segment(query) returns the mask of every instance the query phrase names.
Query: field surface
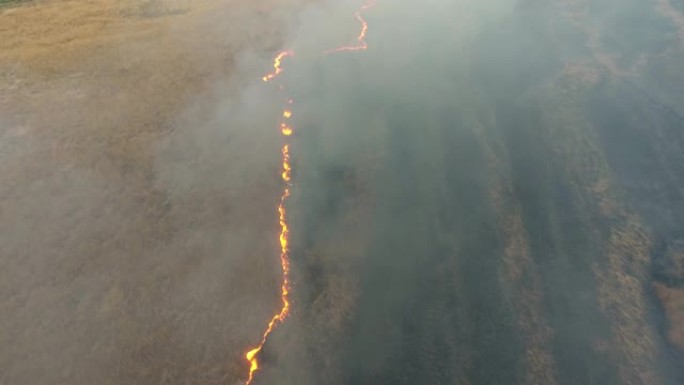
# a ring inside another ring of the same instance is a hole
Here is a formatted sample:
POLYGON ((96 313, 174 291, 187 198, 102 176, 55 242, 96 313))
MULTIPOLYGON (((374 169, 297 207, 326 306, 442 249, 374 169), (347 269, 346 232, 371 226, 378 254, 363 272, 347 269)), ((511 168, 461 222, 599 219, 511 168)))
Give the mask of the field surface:
POLYGON ((292 277, 292 315, 271 335, 259 357, 263 365, 253 384, 341 385, 526 384, 676 385, 684 382, 684 5, 676 0, 561 0, 552 2, 504 0, 484 4, 471 1, 380 1, 366 12, 368 50, 321 55, 322 50, 351 43, 361 27, 353 13, 361 3, 258 0, 143 1, 67 0, 32 2, 0 6, 0 385, 243 384, 248 372, 243 352, 255 345, 280 302, 279 226, 276 208, 281 197, 281 138, 277 129, 285 99, 293 98, 292 195, 287 201, 292 277), (272 86, 259 81, 282 46, 297 48, 272 86))

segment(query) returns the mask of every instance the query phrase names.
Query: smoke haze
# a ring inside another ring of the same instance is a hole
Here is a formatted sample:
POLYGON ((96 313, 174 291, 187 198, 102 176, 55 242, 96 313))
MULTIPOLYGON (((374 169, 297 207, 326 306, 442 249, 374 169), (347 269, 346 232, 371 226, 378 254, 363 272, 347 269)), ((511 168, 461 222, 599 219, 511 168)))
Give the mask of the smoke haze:
MULTIPOLYGON (((173 1, 108 4, 102 9, 74 0, 61 12, 82 15, 65 36, 45 44, 65 48, 58 54, 25 41, 52 33, 52 24, 4 46, 0 137, 0 384, 243 383, 248 370, 243 354, 256 343, 279 304, 280 277, 277 205, 281 195, 279 122, 285 96, 293 98, 293 188, 287 207, 291 230, 292 314, 268 339, 254 384, 678 384, 684 380, 681 358, 684 328, 677 305, 684 297, 684 204, 684 89, 684 9, 675 0, 639 1, 407 0, 379 1, 363 14, 368 23, 367 51, 321 53, 353 42, 361 27, 353 16, 361 1, 202 1, 194 5, 173 1), (279 49, 293 49, 275 83, 260 81, 279 49), (89 39, 68 38, 79 27, 89 39)), ((0 12, 0 24, 10 25, 60 13, 54 1, 0 12)))
MULTIPOLYGON (((295 249, 291 258, 297 272, 294 315, 269 345, 269 367, 262 375, 263 383, 474 383, 479 384, 678 383, 682 370, 667 340, 661 307, 652 289, 654 260, 665 258, 654 251, 654 242, 672 243, 681 219, 681 170, 675 165, 681 151, 681 94, 666 85, 668 75, 681 80, 681 70, 658 74, 656 68, 682 62, 679 14, 666 4, 505 1, 483 4, 467 1, 381 2, 367 13, 369 50, 314 58, 299 56, 288 63, 282 80, 296 101, 295 187, 293 200, 295 249), (643 191, 648 175, 667 183, 672 194, 658 202, 643 191)), ((303 46, 320 28, 317 21, 310 28, 305 19, 294 36, 305 36, 303 46)), ((286 46, 298 52, 297 37, 286 46)))

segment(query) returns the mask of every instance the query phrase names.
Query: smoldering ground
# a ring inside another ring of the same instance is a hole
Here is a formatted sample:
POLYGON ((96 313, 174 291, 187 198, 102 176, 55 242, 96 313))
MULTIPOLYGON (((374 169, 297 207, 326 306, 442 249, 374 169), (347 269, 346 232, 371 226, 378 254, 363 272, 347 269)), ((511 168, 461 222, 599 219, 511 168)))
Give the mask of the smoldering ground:
POLYGON ((682 374, 665 326, 657 322, 664 309, 650 293, 652 261, 677 266, 676 246, 681 218, 681 109, 682 49, 678 7, 666 2, 426 1, 380 1, 367 13, 369 50, 320 56, 321 51, 352 42, 360 27, 352 15, 360 3, 350 1, 317 3, 296 9, 237 3, 197 16, 187 29, 175 18, 138 44, 124 42, 77 68, 82 74, 42 83, 28 75, 37 67, 42 76, 70 73, 70 64, 55 64, 44 57, 17 72, 18 95, 3 101, 2 165, 0 239, 2 245, 0 381, 13 384, 68 383, 239 383, 247 371, 242 354, 257 341, 278 304, 279 277, 276 206, 281 193, 278 124, 284 94, 259 80, 279 46, 296 50, 279 80, 293 101, 293 196, 287 203, 292 232, 293 312, 269 339, 255 383, 364 384, 368 383, 469 384, 676 384, 682 374), (103 72, 120 74, 108 81, 103 72))
POLYGON ((265 366, 256 383, 390 383, 563 384, 592 383, 673 384, 681 381, 682 369, 663 322, 659 299, 652 295, 654 238, 676 243, 681 215, 681 111, 681 91, 664 79, 681 79, 681 42, 678 19, 655 4, 509 1, 482 4, 466 1, 398 2, 380 2, 367 13, 369 50, 319 57, 306 51, 320 26, 303 22, 287 47, 296 51, 300 40, 306 48, 287 63, 281 80, 294 99, 296 136, 292 151, 295 185, 289 207, 292 222, 295 307, 291 319, 272 336, 263 355, 265 366))

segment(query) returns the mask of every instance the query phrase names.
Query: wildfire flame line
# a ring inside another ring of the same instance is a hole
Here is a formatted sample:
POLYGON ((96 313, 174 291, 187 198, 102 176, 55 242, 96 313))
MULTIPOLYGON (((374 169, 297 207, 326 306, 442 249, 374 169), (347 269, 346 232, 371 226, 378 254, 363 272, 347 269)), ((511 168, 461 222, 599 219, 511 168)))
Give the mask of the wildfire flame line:
MULTIPOLYGON (((290 195, 292 167, 290 160, 289 145, 286 140, 294 133, 293 127, 289 122, 293 114, 291 108, 287 107, 283 110, 280 132, 285 140, 281 150, 281 163, 282 171, 281 176, 284 186, 278 207, 280 231, 279 238, 281 248, 280 257, 283 279, 281 289, 282 308, 271 319, 262 335, 261 342, 254 348, 248 351, 245 356, 250 365, 249 373, 246 385, 251 385, 257 372, 260 368, 258 357, 264 346, 269 336, 279 324, 285 321, 290 311, 290 301, 289 297, 290 289, 289 232, 289 227, 287 219, 286 203, 290 195)), ((365 39, 368 29, 368 24, 362 13, 375 5, 375 0, 367 0, 354 15, 361 24, 361 29, 357 39, 357 44, 352 46, 344 46, 325 51, 324 54, 336 52, 366 50, 368 46, 365 39)), ((294 56, 294 51, 288 50, 280 52, 274 59, 272 71, 261 78, 265 82, 269 82, 283 72, 282 63, 285 58, 294 56)), ((293 104, 293 99, 286 99, 287 106, 293 104)), ((281 84, 278 89, 284 90, 281 84)))
POLYGON ((356 40, 358 44, 351 46, 344 46, 328 50, 323 53, 327 54, 337 52, 366 50, 369 47, 366 41, 366 37, 368 29, 368 24, 364 17, 363 18, 363 13, 376 5, 374 0, 367 0, 361 7, 354 15, 361 25, 361 29, 359 34, 356 40))
POLYGON ((289 51, 283 51, 278 54, 274 60, 273 68, 274 66, 274 71, 262 77, 263 82, 268 82, 276 77, 283 71, 282 66, 282 60, 286 57, 293 56, 295 52, 287 50, 289 51))

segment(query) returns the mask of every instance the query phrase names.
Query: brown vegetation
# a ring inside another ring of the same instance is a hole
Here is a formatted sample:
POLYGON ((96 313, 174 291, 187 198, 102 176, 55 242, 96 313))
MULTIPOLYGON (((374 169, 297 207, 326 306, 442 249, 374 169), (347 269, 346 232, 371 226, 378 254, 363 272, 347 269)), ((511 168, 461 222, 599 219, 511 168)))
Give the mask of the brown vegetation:
POLYGON ((255 138, 235 124, 224 126, 217 116, 225 99, 240 90, 227 84, 250 82, 266 69, 284 23, 271 10, 297 6, 298 1, 160 1, 69 0, 34 2, 0 9, 0 281, 0 384, 234 383, 246 372, 241 352, 256 341, 277 300, 278 270, 275 208, 280 188, 277 181, 278 148, 269 156, 273 138, 255 138), (253 66, 236 71, 236 61, 248 46, 256 58, 253 66), (234 150, 241 147, 265 150, 262 156, 238 156, 234 150), (224 150, 213 139, 225 130, 230 136, 224 150), (240 175, 239 185, 216 176, 240 175))

